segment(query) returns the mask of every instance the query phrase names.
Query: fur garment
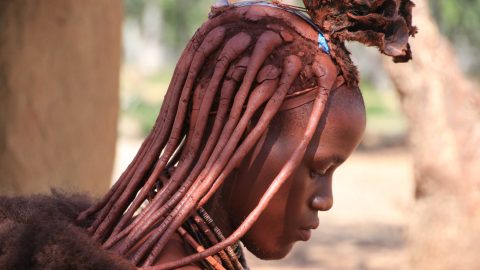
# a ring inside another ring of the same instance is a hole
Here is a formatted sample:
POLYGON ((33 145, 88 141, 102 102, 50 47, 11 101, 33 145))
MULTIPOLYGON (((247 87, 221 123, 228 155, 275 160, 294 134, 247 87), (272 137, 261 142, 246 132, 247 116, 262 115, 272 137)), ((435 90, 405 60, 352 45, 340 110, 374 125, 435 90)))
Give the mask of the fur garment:
POLYGON ((137 269, 124 259, 104 250, 87 235, 83 227, 88 225, 88 221, 83 224, 76 224, 75 220, 79 213, 92 204, 86 197, 78 195, 67 196, 54 192, 52 196, 38 195, 27 197, 0 197, 0 269, 6 270, 39 269, 137 269))

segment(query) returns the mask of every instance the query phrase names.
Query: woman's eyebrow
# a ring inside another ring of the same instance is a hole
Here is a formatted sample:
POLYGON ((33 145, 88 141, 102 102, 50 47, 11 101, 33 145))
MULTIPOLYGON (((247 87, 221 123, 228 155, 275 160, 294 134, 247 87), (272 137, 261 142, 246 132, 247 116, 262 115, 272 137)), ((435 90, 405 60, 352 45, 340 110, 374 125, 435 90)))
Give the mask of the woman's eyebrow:
POLYGON ((325 166, 323 165, 330 164, 339 165, 343 163, 346 159, 346 158, 340 155, 336 154, 332 154, 327 156, 319 155, 315 157, 314 158, 314 163, 320 166, 325 166))

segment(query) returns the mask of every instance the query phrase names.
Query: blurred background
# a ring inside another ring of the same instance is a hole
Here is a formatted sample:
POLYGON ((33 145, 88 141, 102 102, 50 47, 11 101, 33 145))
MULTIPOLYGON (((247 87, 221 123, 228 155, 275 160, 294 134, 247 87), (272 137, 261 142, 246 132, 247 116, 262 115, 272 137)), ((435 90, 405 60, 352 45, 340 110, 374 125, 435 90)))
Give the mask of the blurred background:
MULTIPOLYGON (((414 24, 421 30, 412 43, 414 60, 406 64, 394 65, 374 49, 355 44, 348 44, 361 73, 361 87, 367 107, 367 131, 359 148, 334 176, 335 205, 329 212, 320 214, 321 225, 310 242, 296 244, 292 253, 282 261, 260 261, 249 255, 252 269, 327 269, 331 270, 444 269, 480 269, 480 205, 480 114, 479 110, 480 52, 480 0, 415 0, 414 24)), ((70 192, 88 192, 96 197, 103 194, 127 166, 153 125, 178 58, 188 40, 207 17, 214 0, 145 0, 27 1, 0 1, 0 195, 19 195, 48 192, 51 186, 70 192)), ((300 1, 282 1, 290 4, 301 5, 300 1)))

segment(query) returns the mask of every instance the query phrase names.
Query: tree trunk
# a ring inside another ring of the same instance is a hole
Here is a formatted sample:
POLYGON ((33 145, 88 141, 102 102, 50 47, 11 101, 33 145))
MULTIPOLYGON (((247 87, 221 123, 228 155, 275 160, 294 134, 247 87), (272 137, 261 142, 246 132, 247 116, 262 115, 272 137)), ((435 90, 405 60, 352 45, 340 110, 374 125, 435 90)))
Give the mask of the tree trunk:
POLYGON ((0 195, 15 195, 48 192, 52 186, 70 192, 88 192, 99 195, 109 187, 115 149, 118 99, 122 11, 121 0, 44 0, 40 1, 18 0, 0 1, 0 195))
POLYGON ((395 64, 385 61, 387 69, 398 91, 409 125, 410 145, 414 160, 417 199, 412 217, 410 239, 413 269, 480 269, 480 205, 480 118, 478 90, 462 74, 452 48, 447 40, 442 37, 429 12, 427 0, 415 0, 416 6, 414 13, 414 21, 420 32, 412 41, 413 61, 405 64, 395 64))

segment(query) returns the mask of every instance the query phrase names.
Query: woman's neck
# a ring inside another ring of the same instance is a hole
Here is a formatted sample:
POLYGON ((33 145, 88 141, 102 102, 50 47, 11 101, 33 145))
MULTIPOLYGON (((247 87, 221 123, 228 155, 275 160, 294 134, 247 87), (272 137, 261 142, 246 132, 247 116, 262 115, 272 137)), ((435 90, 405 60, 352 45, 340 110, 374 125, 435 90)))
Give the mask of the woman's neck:
POLYGON ((228 207, 227 206, 228 202, 225 201, 222 188, 211 198, 211 200, 203 207, 213 220, 224 236, 227 237, 233 233, 234 228, 229 217, 228 207))

